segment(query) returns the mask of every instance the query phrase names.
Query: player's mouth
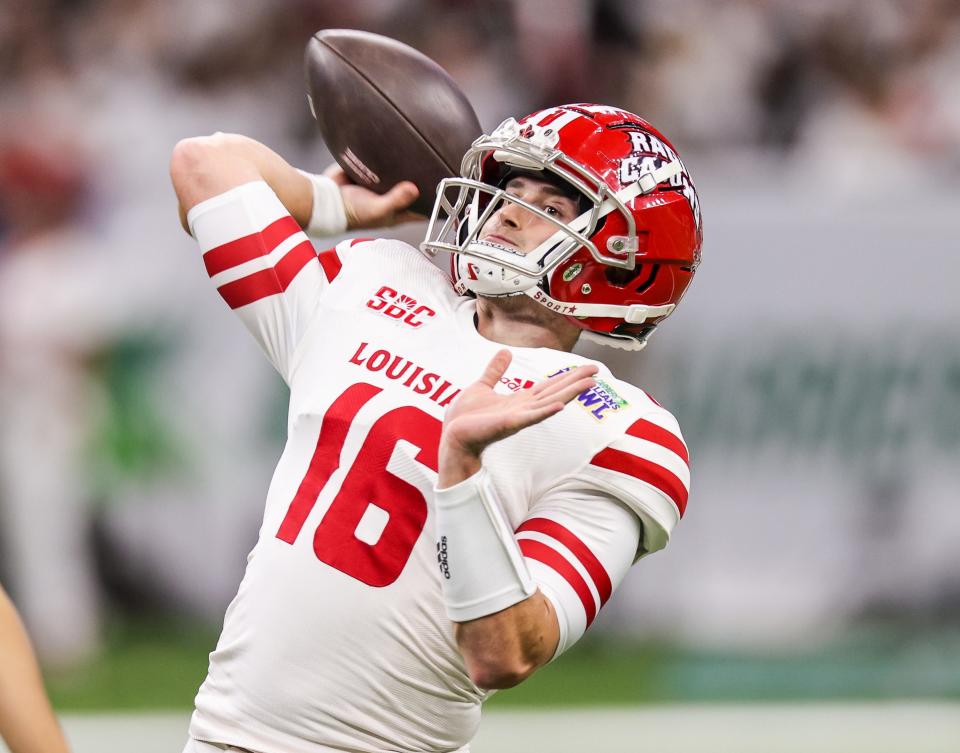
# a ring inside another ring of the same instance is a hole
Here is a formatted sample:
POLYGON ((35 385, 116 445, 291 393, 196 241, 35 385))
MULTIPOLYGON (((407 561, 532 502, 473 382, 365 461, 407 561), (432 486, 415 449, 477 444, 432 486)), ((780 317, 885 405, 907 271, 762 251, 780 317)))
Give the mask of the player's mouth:
POLYGON ((508 239, 496 234, 492 234, 481 238, 476 242, 503 250, 512 254, 519 255, 523 255, 523 253, 517 245, 513 243, 508 239))

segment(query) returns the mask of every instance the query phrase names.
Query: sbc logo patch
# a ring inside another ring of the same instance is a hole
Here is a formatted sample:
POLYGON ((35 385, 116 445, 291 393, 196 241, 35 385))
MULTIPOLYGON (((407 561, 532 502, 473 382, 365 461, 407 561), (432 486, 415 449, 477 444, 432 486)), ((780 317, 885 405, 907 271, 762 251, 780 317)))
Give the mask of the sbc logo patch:
POLYGON ((391 319, 414 328, 418 328, 435 316, 436 312, 427 306, 420 304, 412 297, 401 293, 387 286, 382 286, 367 303, 367 307, 391 319))

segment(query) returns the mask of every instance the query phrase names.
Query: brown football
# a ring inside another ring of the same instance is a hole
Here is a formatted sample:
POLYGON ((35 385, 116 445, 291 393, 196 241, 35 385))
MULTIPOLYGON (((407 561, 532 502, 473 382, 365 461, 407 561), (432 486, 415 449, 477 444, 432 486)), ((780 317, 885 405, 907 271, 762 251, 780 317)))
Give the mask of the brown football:
POLYGON ((415 182, 421 194, 411 209, 421 214, 430 215, 440 180, 459 174, 460 163, 468 147, 481 133, 481 126, 467 98, 443 68, 422 53, 394 39, 362 31, 329 28, 315 34, 306 48, 306 79, 311 109, 324 139, 333 156, 353 181, 381 194, 403 179, 415 182))

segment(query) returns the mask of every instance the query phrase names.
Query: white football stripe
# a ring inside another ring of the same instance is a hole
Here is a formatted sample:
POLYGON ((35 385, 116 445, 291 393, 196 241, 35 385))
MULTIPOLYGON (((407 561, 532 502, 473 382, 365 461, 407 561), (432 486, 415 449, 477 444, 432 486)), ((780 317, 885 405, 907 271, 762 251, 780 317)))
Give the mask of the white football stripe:
MULTIPOLYGON (((553 549, 565 559, 576 569, 588 586, 598 611, 601 605, 599 593, 593 578, 573 552, 556 539, 548 535, 535 531, 521 531, 515 535, 518 540, 528 539, 538 541, 553 549)), ((572 585, 567 583, 568 587, 572 589, 572 585)))
POLYGON ((211 279, 215 287, 219 287, 223 285, 243 278, 260 271, 276 266, 289 251, 307 239, 306 235, 301 231, 293 234, 273 249, 269 254, 255 258, 214 275, 211 279))
POLYGON ((568 110, 561 111, 561 108, 551 108, 542 112, 536 120, 531 122, 536 125, 540 125, 551 116, 558 112, 562 112, 556 119, 542 127, 550 128, 558 132, 566 125, 580 117, 580 113, 568 110))
POLYGON ((683 438, 676 418, 666 411, 657 410, 657 411, 642 416, 643 420, 647 421, 669 432, 675 436, 682 442, 683 438))
POLYGON ((650 461, 663 467, 678 477, 689 491, 690 483, 690 470, 686 462, 674 452, 657 443, 628 435, 624 435, 611 443, 610 447, 650 461))
POLYGON ((550 566, 533 559, 527 559, 526 562, 531 576, 551 602, 558 613, 558 617, 563 617, 562 623, 566 622, 566 646, 570 645, 583 635, 587 627, 587 615, 582 603, 566 579, 550 566))
POLYGON ((671 497, 662 490, 637 478, 609 469, 590 464, 585 467, 584 472, 593 483, 622 500, 643 518, 647 515, 652 516, 655 523, 667 532, 671 532, 680 519, 678 507, 671 497))

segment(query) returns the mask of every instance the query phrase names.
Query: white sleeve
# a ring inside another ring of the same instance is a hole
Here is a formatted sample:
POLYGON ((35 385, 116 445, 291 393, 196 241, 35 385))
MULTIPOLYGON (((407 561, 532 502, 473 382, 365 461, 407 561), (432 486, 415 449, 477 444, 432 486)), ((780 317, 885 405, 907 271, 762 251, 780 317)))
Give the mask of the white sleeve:
POLYGON ((294 355, 301 340, 316 315, 321 294, 339 273, 346 244, 318 255, 311 242, 266 183, 258 181, 239 186, 196 205, 188 213, 188 224, 201 249, 206 270, 218 292, 251 332, 273 365, 286 381, 290 381, 294 355))
POLYGON ((638 515, 643 523, 641 554, 653 553, 667 545, 672 531, 685 511, 690 488, 689 454, 676 419, 666 410, 658 408, 636 421, 621 435, 596 454, 584 468, 568 478, 567 482, 605 491, 625 504, 638 515))
POLYGON ((554 659, 576 642, 584 633, 625 575, 635 560, 642 533, 641 521, 634 512, 606 493, 592 489, 566 489, 552 492, 537 502, 516 532, 516 538, 533 579, 555 608, 559 624, 560 640, 554 659))

